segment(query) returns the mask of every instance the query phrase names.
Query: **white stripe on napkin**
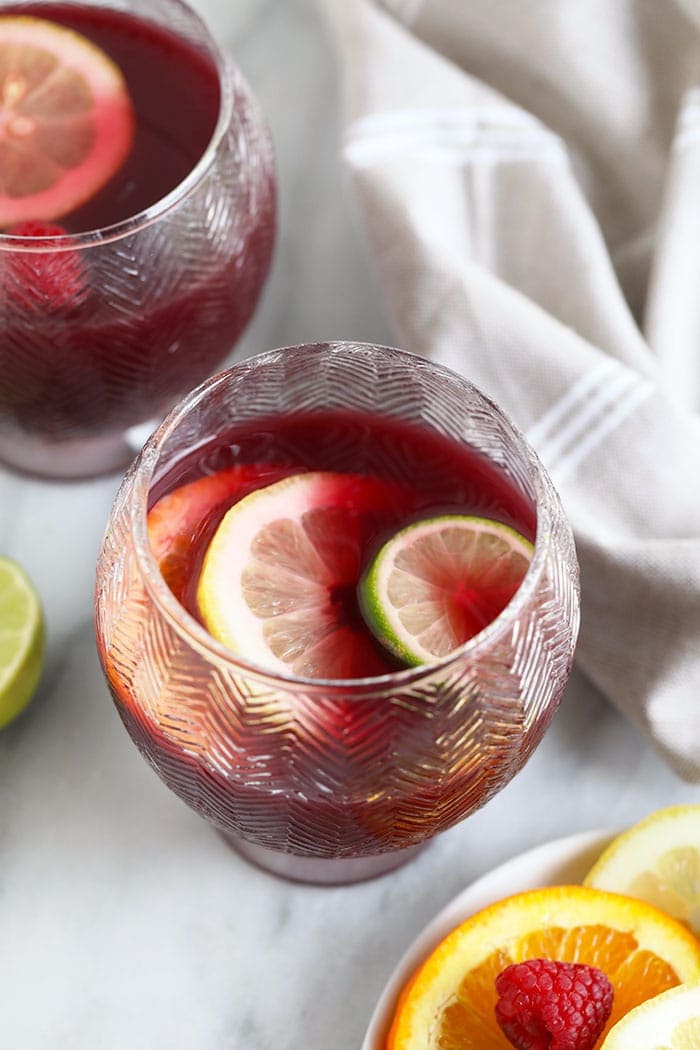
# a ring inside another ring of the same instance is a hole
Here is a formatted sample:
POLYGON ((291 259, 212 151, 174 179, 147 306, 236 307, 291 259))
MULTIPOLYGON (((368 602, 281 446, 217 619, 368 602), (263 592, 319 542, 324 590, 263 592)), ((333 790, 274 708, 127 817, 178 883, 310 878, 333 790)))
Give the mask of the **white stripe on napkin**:
POLYGON ((650 396, 654 389, 652 382, 610 358, 601 362, 579 379, 528 431, 528 438, 536 446, 545 466, 559 479, 570 472, 644 401, 650 396))
POLYGON ((617 362, 609 358, 605 358, 597 365, 581 376, 558 401, 553 404, 528 431, 528 438, 532 444, 539 446, 546 438, 573 411, 577 404, 582 403, 587 396, 599 388, 606 378, 619 369, 617 362))
POLYGON ((518 159, 566 162, 567 154, 561 139, 529 115, 495 106, 478 107, 418 107, 374 113, 360 118, 349 127, 345 137, 344 157, 357 166, 364 166, 393 155, 418 155, 443 160, 471 161, 475 159, 501 161, 518 159))
POLYGON ((590 431, 583 440, 573 447, 567 455, 562 456, 552 470, 558 484, 568 475, 619 426, 646 401, 651 397, 655 389, 654 383, 648 379, 639 379, 615 407, 602 416, 597 426, 590 431))

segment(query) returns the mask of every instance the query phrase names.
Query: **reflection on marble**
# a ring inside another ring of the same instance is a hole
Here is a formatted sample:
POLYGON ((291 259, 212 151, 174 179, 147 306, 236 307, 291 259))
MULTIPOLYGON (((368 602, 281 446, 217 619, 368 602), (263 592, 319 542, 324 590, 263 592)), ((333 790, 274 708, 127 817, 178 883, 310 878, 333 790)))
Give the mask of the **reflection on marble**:
MULTIPOLYGON (((700 790, 678 782, 633 730, 580 679, 574 678, 550 733, 524 772, 480 813, 434 843, 412 864, 377 882, 326 890, 280 882, 248 865, 162 787, 131 746, 108 699, 94 651, 91 618, 94 559, 118 478, 69 485, 43 484, 0 472, 0 550, 22 561, 38 584, 47 614, 50 649, 45 679, 31 710, 0 737, 0 1046, 31 1050, 356 1050, 375 1001, 398 956, 426 921, 469 881, 520 850, 582 828, 622 826, 661 804, 700 800, 700 790)), ((281 234, 272 281, 240 353, 311 339, 354 338, 392 341, 344 192, 336 158, 337 94, 331 53, 309 0, 198 0, 222 39, 236 56, 270 115, 277 147, 281 182, 281 234)))

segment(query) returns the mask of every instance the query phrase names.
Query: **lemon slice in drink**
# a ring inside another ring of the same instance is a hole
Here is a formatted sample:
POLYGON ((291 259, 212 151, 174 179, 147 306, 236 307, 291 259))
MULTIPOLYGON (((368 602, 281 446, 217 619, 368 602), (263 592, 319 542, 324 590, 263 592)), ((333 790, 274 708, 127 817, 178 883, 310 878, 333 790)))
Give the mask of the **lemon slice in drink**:
POLYGON ((44 629, 42 612, 37 594, 29 579, 16 563, 0 556, 0 728, 4 728, 24 709, 34 694, 43 668, 44 650, 44 629))
POLYGON ((401 530, 381 548, 361 585, 361 603, 366 621, 378 639, 399 658, 411 665, 427 663, 446 656, 478 633, 502 611, 517 591, 530 564, 533 548, 530 542, 510 527, 495 521, 473 516, 448 515, 419 521, 401 530))
POLYGON ((311 678, 333 679, 365 677, 387 673, 393 668, 361 620, 356 593, 364 547, 380 523, 401 513, 402 489, 381 478, 328 472, 312 472, 294 475, 254 491, 235 504, 223 518, 205 554, 197 592, 199 610, 208 632, 231 650, 265 669, 311 678))
POLYGON ((29 220, 49 220, 67 214, 94 195, 120 167, 133 144, 134 122, 131 99, 121 71, 107 54, 79 33, 46 19, 28 16, 0 14, 0 228, 29 220))
POLYGON ((660 809, 616 838, 607 848, 585 878, 585 885, 622 893, 648 901, 688 926, 700 936, 700 805, 687 805, 660 809))
POLYGON ((700 983, 689 985, 679 985, 661 993, 636 1007, 619 1020, 610 1031, 602 1046, 602 1050, 697 1050, 700 1046, 700 983))

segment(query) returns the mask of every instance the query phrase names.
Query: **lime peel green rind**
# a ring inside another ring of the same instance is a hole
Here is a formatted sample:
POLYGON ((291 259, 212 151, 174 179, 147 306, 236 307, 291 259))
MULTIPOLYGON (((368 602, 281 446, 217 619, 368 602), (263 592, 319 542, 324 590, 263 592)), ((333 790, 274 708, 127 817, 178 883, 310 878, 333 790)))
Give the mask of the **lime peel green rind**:
POLYGON ((38 596, 29 578, 17 564, 9 559, 0 556, 0 730, 10 724, 25 708, 35 693, 43 669, 45 648, 45 632, 43 616, 38 596))
POLYGON ((470 526, 475 532, 489 532, 506 540, 512 550, 518 551, 530 561, 534 549, 533 544, 510 526, 490 519, 466 515, 443 515, 412 523, 401 530, 385 543, 376 556, 360 583, 359 592, 360 606, 367 625, 381 644, 409 666, 419 666, 425 664, 431 657, 415 651, 410 645, 411 636, 399 626, 390 611, 392 607, 388 599, 383 597, 384 575, 388 575, 387 566, 400 551, 408 548, 410 540, 419 538, 429 531, 438 531, 441 525, 446 528, 452 525, 470 526))

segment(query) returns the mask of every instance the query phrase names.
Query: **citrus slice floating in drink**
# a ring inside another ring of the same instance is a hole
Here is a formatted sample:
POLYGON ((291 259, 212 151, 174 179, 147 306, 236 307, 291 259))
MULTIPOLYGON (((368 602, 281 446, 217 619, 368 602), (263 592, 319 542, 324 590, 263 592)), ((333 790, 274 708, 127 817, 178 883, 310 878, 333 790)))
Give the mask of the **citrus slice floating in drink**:
POLYGON ((605 1039, 602 1050, 696 1050, 700 1045, 700 984, 677 986, 647 1001, 630 1012, 616 1024, 605 1039))
POLYGON ((134 119, 130 95, 120 70, 105 52, 76 32, 45 19, 28 16, 0 15, 0 227, 8 227, 25 220, 49 220, 65 215, 93 196, 119 170, 131 147, 134 131, 134 119))
POLYGON ((159 499, 148 513, 147 524, 150 545, 164 579, 176 597, 182 602, 192 573, 197 551, 207 544, 226 509, 236 500, 243 497, 252 489, 278 480, 290 473, 290 468, 273 464, 237 464, 180 486, 159 499))
POLYGON ((381 548, 361 585, 361 602, 366 621, 378 639, 402 660, 414 666, 446 656, 481 631, 505 608, 520 586, 530 563, 533 550, 532 544, 509 526, 485 518, 456 515, 447 515, 416 522, 401 530, 381 548))
POLYGON ((584 880, 587 885, 622 893, 648 901, 689 926, 695 933, 700 935, 700 804, 671 807, 657 811, 616 838, 603 853, 584 880))
POLYGON ((496 978, 510 964, 540 958, 584 964, 604 971, 615 990, 609 1027, 636 1006, 671 987, 700 979, 700 943, 679 923, 645 902, 585 887, 565 886, 531 891, 502 900, 467 919, 439 944, 403 989, 386 1042, 386 1050, 513 1050, 496 1021, 496 978))
POLYGON ((33 585, 21 568, 9 559, 0 556, 0 728, 4 728, 27 706, 35 691, 43 668, 44 652, 44 625, 40 603, 33 585))
POLYGON ((400 508, 401 488, 390 481, 360 475, 312 472, 293 476, 250 493, 228 510, 205 553, 197 594, 200 613, 209 632, 232 651, 268 670, 313 678, 336 679, 387 673, 392 667, 362 623, 356 596, 363 542, 378 522, 400 508))

